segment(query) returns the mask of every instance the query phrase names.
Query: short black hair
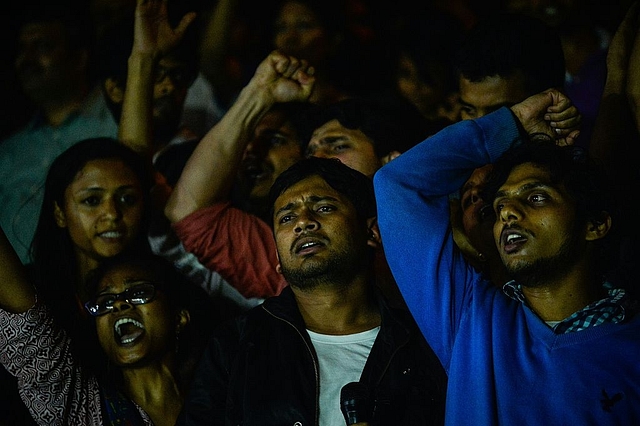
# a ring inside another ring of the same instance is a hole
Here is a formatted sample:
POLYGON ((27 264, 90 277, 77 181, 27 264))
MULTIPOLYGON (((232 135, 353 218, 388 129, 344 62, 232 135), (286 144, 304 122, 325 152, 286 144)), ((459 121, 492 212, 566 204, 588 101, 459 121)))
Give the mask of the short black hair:
POLYGON ((430 136, 430 125, 413 104, 398 95, 381 95, 353 97, 326 105, 320 105, 310 109, 300 119, 301 130, 300 135, 307 145, 314 130, 332 120, 337 120, 342 126, 363 132, 372 142, 376 156, 381 157, 393 151, 404 152, 418 143, 430 136))
POLYGON ((565 74, 565 59, 558 31, 538 18, 521 13, 502 11, 490 15, 479 21, 466 35, 454 58, 456 73, 471 81, 477 82, 491 76, 510 77, 520 72, 524 74, 526 89, 530 95, 552 88, 563 89, 565 74))
POLYGON ((360 218, 365 219, 376 216, 376 205, 372 179, 366 176, 360 172, 345 165, 337 159, 312 157, 297 162, 279 175, 271 187, 268 197, 270 208, 270 217, 273 218, 275 200, 290 187, 308 177, 317 175, 324 179, 331 187, 348 198, 354 206, 360 218))

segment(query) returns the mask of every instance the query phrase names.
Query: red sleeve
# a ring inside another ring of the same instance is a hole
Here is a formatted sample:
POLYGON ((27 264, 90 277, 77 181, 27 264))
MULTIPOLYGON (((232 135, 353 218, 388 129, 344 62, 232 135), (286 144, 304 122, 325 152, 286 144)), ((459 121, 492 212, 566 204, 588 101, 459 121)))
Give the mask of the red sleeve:
POLYGON ((203 265, 219 274, 245 297, 253 297, 264 298, 276 295, 287 285, 282 275, 276 272, 277 259, 275 242, 272 230, 264 221, 253 215, 232 206, 228 201, 200 209, 172 225, 187 251, 193 253, 203 265))

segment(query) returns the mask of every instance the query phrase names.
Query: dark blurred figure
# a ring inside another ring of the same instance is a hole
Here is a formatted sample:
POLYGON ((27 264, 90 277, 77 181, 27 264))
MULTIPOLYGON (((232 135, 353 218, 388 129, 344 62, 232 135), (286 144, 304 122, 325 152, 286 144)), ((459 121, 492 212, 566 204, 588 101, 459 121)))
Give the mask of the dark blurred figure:
POLYGON ((462 23, 452 14, 431 6, 408 7, 399 12, 397 31, 394 31, 393 51, 397 62, 396 74, 396 86, 401 95, 411 102, 436 129, 457 121, 459 113, 458 84, 454 71, 454 56, 464 36, 465 30, 462 23))
POLYGON ((635 225, 637 208, 634 198, 629 194, 636 194, 640 186, 640 170, 637 166, 636 148, 640 142, 640 31, 640 4, 635 0, 628 9, 624 18, 614 32, 607 52, 607 76, 589 148, 592 155, 600 161, 608 171, 613 184, 611 188, 620 202, 622 223, 618 229, 624 229, 618 267, 607 278, 613 282, 621 285, 640 299, 640 287, 636 276, 637 261, 640 256, 639 248, 640 233, 635 225))
POLYGON ((517 0, 506 0, 505 7, 509 10, 525 13, 540 19, 557 30, 560 36, 566 64, 564 91, 582 114, 581 135, 577 143, 586 147, 589 143, 604 88, 606 73, 606 56, 612 33, 606 23, 621 9, 620 5, 610 2, 587 2, 583 0, 545 0, 534 2, 525 2, 517 0))
POLYGON ((456 53, 455 66, 459 76, 460 100, 462 104, 461 119, 468 119, 481 117, 503 106, 511 106, 534 94, 550 88, 562 89, 564 82, 565 63, 560 39, 557 31, 541 20, 521 13, 499 12, 481 19, 466 35, 461 47, 456 53))
POLYGON ((42 199, 42 188, 49 165, 64 150, 83 138, 103 136, 114 138, 117 134, 117 125, 107 108, 92 74, 93 33, 87 10, 80 2, 73 0, 53 3, 37 0, 30 0, 20 5, 19 12, 12 15, 16 30, 15 65, 16 78, 22 91, 34 106, 34 113, 29 122, 17 129, 0 143, 0 203, 3 207, 0 222, 12 244, 23 262, 27 261, 27 251, 34 233, 42 199))
POLYGON ((257 66, 268 53, 276 49, 287 55, 307 60, 316 68, 316 83, 311 102, 325 104, 356 95, 389 90, 393 85, 393 67, 390 62, 386 34, 378 34, 371 15, 374 10, 366 1, 340 0, 317 1, 301 0, 273 0, 266 3, 245 5, 242 0, 220 0, 207 16, 208 24, 203 34, 201 50, 201 69, 212 84, 223 105, 228 108, 244 85, 248 82, 257 66))

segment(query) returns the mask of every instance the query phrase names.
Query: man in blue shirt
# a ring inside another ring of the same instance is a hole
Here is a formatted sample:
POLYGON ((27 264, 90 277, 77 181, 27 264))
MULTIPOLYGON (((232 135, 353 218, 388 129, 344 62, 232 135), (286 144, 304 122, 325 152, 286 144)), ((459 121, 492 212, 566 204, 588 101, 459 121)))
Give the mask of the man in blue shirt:
POLYGON ((560 145, 573 142, 577 133, 568 114, 570 101, 558 91, 549 90, 475 120, 465 120, 441 131, 382 167, 374 177, 380 229, 388 262, 413 316, 447 371, 449 379, 445 424, 630 425, 640 422, 640 364, 636 361, 640 348, 640 316, 636 315, 638 305, 621 289, 614 289, 602 281, 603 259, 611 253, 606 245, 616 218, 614 206, 608 203, 608 186, 598 176, 581 149, 528 140, 557 138, 560 145), (504 266, 514 280, 499 288, 470 266, 453 243, 449 212, 449 196, 458 190, 474 169, 491 162, 495 167, 487 188, 496 218, 492 232, 504 266))

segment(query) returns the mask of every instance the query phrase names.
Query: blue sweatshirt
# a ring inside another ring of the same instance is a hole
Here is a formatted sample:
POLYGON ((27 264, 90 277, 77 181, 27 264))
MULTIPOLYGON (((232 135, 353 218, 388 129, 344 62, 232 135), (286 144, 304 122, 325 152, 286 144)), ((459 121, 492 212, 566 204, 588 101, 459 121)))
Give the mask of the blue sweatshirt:
POLYGON ((378 220, 387 259, 406 302, 424 335, 440 359, 449 376, 446 415, 446 425, 568 425, 640 425, 640 314, 621 324, 605 324, 570 333, 557 335, 525 305, 508 297, 474 270, 455 249, 449 221, 448 195, 459 189, 475 168, 493 162, 518 139, 517 121, 507 107, 476 120, 467 120, 448 127, 424 141, 380 169, 374 178, 378 209, 378 220))

